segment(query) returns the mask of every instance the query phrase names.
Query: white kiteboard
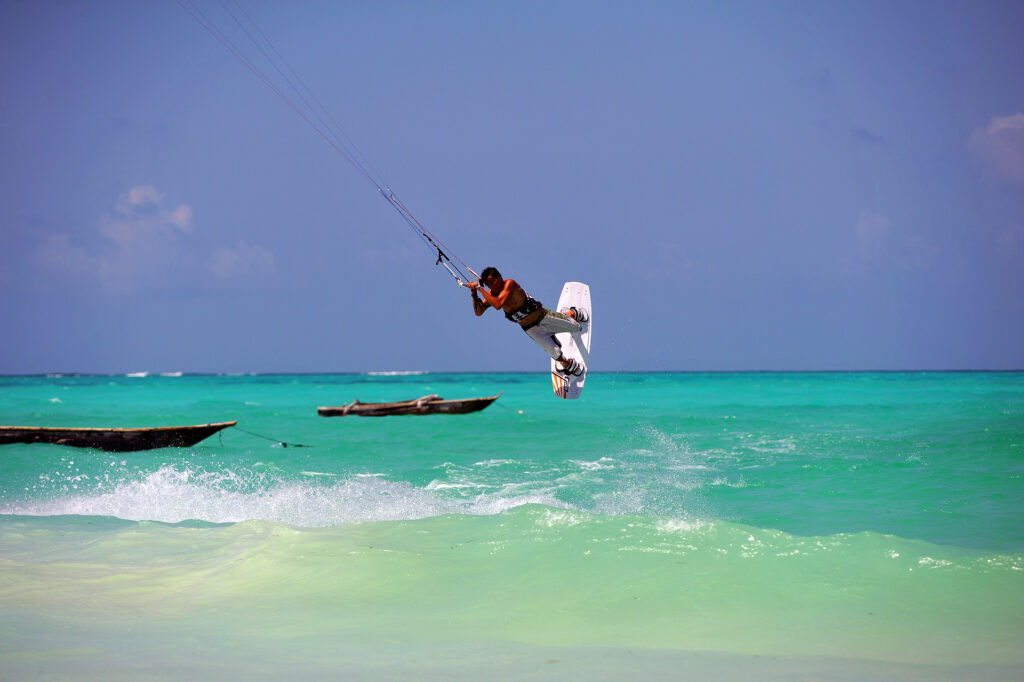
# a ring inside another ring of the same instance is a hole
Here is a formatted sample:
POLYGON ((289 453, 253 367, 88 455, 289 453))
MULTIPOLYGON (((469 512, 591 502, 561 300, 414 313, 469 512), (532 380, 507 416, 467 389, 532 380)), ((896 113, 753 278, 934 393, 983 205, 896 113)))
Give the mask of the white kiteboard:
POLYGON ((551 359, 551 370, 552 384, 555 395, 564 399, 577 399, 581 395, 588 370, 590 352, 593 315, 589 285, 579 282, 566 282, 562 291, 555 310, 560 313, 574 306, 585 310, 589 319, 582 324, 582 330, 577 333, 564 332, 555 335, 562 348, 562 352, 565 357, 574 359, 581 364, 583 371, 580 376, 567 376, 561 369, 555 360, 551 359))

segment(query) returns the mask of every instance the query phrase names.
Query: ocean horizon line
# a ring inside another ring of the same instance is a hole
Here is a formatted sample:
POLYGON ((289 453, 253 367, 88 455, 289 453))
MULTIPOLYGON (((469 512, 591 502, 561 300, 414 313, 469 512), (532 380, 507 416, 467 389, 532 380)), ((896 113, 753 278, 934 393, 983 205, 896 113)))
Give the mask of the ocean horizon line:
MULTIPOLYGON (((447 375, 548 375, 549 371, 525 370, 374 370, 354 371, 248 371, 244 372, 182 371, 165 372, 155 371, 112 372, 62 371, 15 373, 0 373, 0 378, 50 378, 73 377, 169 378, 192 377, 318 376, 359 376, 404 377, 447 375)), ((1011 369, 965 368, 933 369, 908 368, 904 369, 672 369, 647 370, 643 369, 593 370, 590 375, 642 374, 655 375, 676 374, 694 375, 775 374, 968 374, 1005 374, 1024 373, 1024 368, 1011 369)))

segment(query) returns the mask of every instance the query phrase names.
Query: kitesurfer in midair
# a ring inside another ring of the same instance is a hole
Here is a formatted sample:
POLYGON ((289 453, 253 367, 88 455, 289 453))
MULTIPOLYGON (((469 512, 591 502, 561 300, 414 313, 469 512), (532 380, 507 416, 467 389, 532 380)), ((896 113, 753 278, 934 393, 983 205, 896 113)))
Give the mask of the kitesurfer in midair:
POLYGON ((479 282, 469 282, 475 316, 480 316, 492 307, 503 311, 507 319, 518 324, 558 364, 565 375, 580 376, 584 368, 574 359, 564 357, 560 344, 554 335, 563 332, 576 333, 582 331, 582 324, 588 321, 587 311, 573 307, 563 312, 555 312, 544 308, 537 300, 533 298, 513 279, 504 279, 495 267, 487 267, 482 271, 479 282))

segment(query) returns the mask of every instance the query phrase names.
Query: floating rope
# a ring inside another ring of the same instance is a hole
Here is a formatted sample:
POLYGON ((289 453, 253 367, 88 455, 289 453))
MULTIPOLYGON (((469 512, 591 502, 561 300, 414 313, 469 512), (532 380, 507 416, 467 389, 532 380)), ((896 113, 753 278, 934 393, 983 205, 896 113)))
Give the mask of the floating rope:
POLYGON ((287 442, 279 439, 266 436, 243 429, 236 425, 234 429, 253 436, 280 444, 283 447, 315 447, 310 445, 287 442))
POLYGON ((273 68, 282 83, 280 87, 241 46, 237 44, 200 8, 195 0, 175 0, 179 5, 307 123, 319 135, 361 174, 399 214, 416 235, 438 256, 435 263, 444 267, 460 286, 468 286, 470 279, 463 270, 467 271, 479 279, 479 275, 449 249, 428 229, 422 224, 400 200, 373 165, 359 150, 340 126, 274 46, 266 35, 236 1, 234 11, 222 0, 218 0, 219 4, 262 56, 273 68))

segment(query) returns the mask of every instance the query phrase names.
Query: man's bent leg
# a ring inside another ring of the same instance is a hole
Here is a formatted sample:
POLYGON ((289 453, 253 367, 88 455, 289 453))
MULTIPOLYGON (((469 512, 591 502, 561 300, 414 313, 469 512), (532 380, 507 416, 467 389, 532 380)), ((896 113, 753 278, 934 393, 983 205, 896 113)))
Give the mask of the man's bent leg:
POLYGON ((561 332, 577 333, 581 331, 582 327, 581 323, 569 316, 562 313, 555 312, 548 310, 545 315, 536 326, 545 329, 548 334, 563 333, 561 332))
POLYGON ((563 356, 561 347, 554 335, 563 332, 576 333, 582 330, 582 325, 571 317, 560 313, 555 313, 548 310, 538 324, 524 330, 545 352, 561 366, 562 370, 578 376, 581 370, 578 364, 573 360, 563 356))
POLYGON ((541 328, 541 325, 536 325, 528 329, 524 330, 528 336, 536 342, 550 357, 556 361, 562 359, 562 354, 561 347, 551 333, 541 328))

